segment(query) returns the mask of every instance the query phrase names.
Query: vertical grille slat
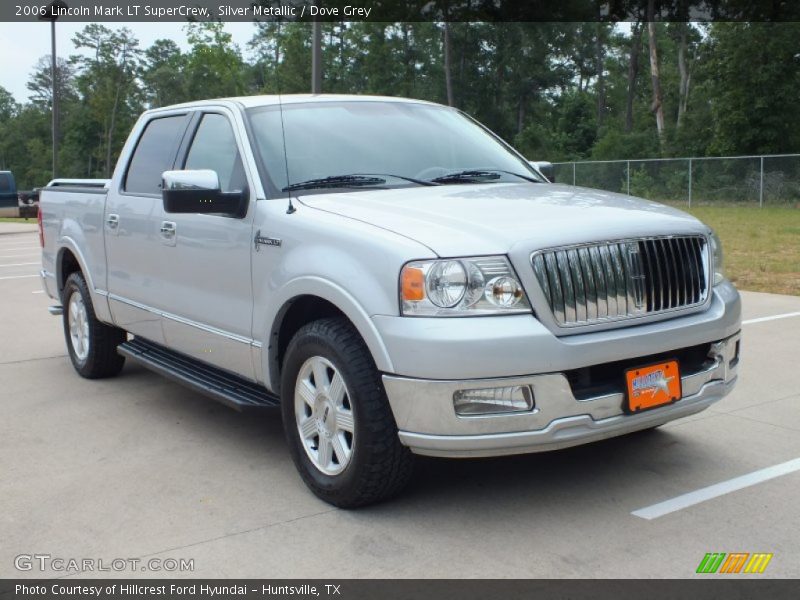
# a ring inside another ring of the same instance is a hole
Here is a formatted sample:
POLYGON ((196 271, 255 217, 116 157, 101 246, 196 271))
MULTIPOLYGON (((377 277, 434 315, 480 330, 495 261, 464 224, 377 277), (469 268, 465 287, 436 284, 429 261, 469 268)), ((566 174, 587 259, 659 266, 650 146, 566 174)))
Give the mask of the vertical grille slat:
POLYGON ((598 317, 597 293, 595 280, 588 248, 583 247, 578 249, 578 255, 585 285, 586 302, 587 312, 587 320, 596 320, 598 317))
POLYGON ((664 276, 663 280, 665 285, 664 294, 665 301, 663 309, 669 309, 673 307, 672 300, 672 272, 670 264, 670 261, 663 238, 658 241, 658 248, 660 264, 664 266, 662 270, 664 276))
POLYGON ((707 266, 709 262, 707 240, 701 236, 674 236, 635 239, 579 245, 540 251, 533 254, 531 261, 535 276, 557 323, 563 326, 585 325, 632 318, 696 306, 704 303, 708 297, 707 266))
POLYGON ((548 254, 543 255, 546 273, 550 284, 550 288, 552 292, 552 301, 550 305, 552 310, 557 321, 566 322, 564 294, 554 254, 549 252, 548 254))
POLYGON ((618 244, 611 244, 609 247, 612 264, 617 284, 616 290, 618 311, 617 316, 621 316, 628 313, 627 300, 627 285, 626 276, 624 270, 622 257, 618 244))
POLYGON ((646 308, 647 312, 653 312, 656 298, 655 275, 654 263, 652 254, 651 243, 650 239, 639 242, 643 252, 643 257, 646 267, 647 287, 647 301, 646 308))
MULTIPOLYGON (((700 283, 700 295, 708 287, 707 274, 707 270, 704 266, 703 255, 708 256, 704 249, 704 241, 698 238, 690 240, 693 244, 694 248, 694 255, 696 270, 698 274, 698 280, 700 283)), ((710 257, 707 258, 710 262, 710 257)))
POLYGON ((651 240, 650 243, 653 253, 653 258, 657 274, 658 303, 655 311, 661 311, 665 309, 664 294, 665 287, 664 266, 660 257, 658 240, 651 240))
POLYGON ((580 322, 588 320, 585 288, 585 284, 578 254, 576 249, 567 250, 567 258, 569 266, 569 270, 573 280, 575 292, 576 319, 580 322))
POLYGON ((605 273, 602 265, 599 251, 596 246, 592 246, 587 249, 590 256, 596 285, 596 291, 597 311, 598 319, 603 319, 608 317, 609 313, 605 273))
POLYGON ((696 275, 692 267, 692 262, 690 255, 689 244, 685 238, 678 240, 681 250, 682 262, 686 267, 684 271, 685 293, 685 304, 691 304, 695 302, 695 281, 696 275))
POLYGON ((616 278, 613 267, 609 250, 607 246, 600 246, 598 249, 600 253, 601 260, 604 271, 607 285, 608 314, 609 318, 616 318, 618 314, 617 295, 617 287, 616 278))
POLYGON ((575 296, 574 285, 571 274, 569 270, 569 265, 567 255, 565 251, 558 251, 556 254, 556 261, 558 265, 560 279, 563 287, 564 295, 564 305, 565 318, 567 322, 572 321, 577 322, 577 314, 575 308, 575 296))

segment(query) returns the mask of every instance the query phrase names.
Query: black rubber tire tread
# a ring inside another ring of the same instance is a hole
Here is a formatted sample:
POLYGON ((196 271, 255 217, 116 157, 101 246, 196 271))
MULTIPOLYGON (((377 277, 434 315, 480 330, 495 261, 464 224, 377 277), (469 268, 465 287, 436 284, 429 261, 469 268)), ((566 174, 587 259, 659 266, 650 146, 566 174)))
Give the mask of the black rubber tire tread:
POLYGON ((125 358, 117 353, 117 347, 128 339, 125 331, 116 327, 100 322, 96 317, 87 283, 81 272, 73 272, 66 280, 62 294, 63 320, 65 339, 70 359, 76 371, 84 378, 95 379, 113 377, 120 373, 124 365, 125 358), (85 361, 81 363, 77 358, 73 350, 69 332, 68 317, 69 303, 70 297, 75 293, 81 294, 86 309, 89 322, 89 352, 85 361))
POLYGON ((321 499, 340 508, 355 508, 379 502, 397 495, 411 479, 414 459, 409 449, 401 444, 380 374, 366 345, 351 323, 343 318, 325 318, 307 324, 298 331, 287 348, 282 373, 282 409, 284 428, 293 460, 305 483, 321 499), (294 391, 297 374, 304 361, 315 354, 322 355, 332 362, 345 380, 353 407, 355 426, 355 446, 352 459, 345 471, 336 476, 329 476, 320 472, 308 458, 299 438, 294 411, 294 391))

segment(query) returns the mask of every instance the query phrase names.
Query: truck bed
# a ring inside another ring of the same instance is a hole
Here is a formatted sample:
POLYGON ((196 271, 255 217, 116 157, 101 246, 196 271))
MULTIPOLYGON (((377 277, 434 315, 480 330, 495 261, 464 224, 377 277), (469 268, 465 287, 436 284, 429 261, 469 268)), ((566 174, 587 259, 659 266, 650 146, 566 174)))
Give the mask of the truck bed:
POLYGON ((60 290, 57 268, 57 247, 72 253, 86 275, 90 290, 105 289, 106 273, 106 261, 103 236, 105 202, 110 180, 100 179, 57 179, 50 182, 40 193, 40 207, 44 237, 42 264, 46 290, 51 297, 58 299, 60 290))

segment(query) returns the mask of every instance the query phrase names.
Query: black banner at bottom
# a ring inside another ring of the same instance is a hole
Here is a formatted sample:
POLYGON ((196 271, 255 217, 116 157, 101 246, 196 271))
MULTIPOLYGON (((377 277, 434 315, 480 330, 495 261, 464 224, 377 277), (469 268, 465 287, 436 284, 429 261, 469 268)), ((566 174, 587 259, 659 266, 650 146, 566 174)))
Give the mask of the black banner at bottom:
POLYGON ((87 598, 105 600, 182 600, 198 598, 220 600, 242 599, 253 600, 277 599, 312 600, 320 598, 342 600, 407 600, 426 599, 447 600, 542 599, 597 600, 627 598, 645 598, 649 600, 704 599, 735 600, 756 598, 773 600, 796 599, 800 588, 798 580, 779 580, 732 578, 673 580, 417 580, 269 580, 263 579, 159 580, 65 579, 54 580, 0 580, 0 599, 59 600, 87 598))

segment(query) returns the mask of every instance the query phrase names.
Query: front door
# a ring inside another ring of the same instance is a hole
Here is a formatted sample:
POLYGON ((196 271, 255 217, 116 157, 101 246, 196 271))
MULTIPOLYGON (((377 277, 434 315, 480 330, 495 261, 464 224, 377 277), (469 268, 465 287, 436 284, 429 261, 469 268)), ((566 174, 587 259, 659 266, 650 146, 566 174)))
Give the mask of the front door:
MULTIPOLYGON (((253 308, 251 277, 252 228, 255 198, 251 198, 247 214, 242 218, 211 214, 164 214, 161 222, 161 275, 164 287, 163 326, 167 345, 173 349, 251 379, 255 379, 252 355, 251 323, 253 308)), ((224 109, 214 109, 195 116, 175 168, 190 170, 209 169, 217 172, 222 192, 245 191, 254 189, 241 159, 242 140, 238 138, 233 126, 232 115, 224 109)))

